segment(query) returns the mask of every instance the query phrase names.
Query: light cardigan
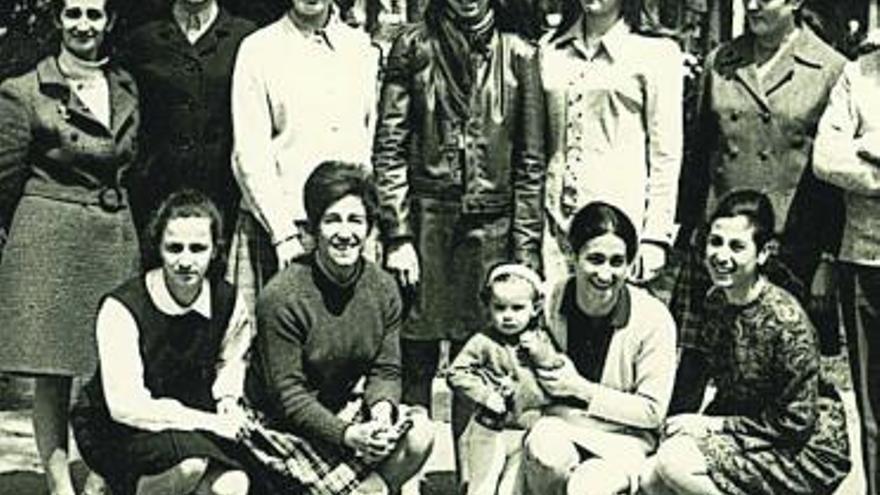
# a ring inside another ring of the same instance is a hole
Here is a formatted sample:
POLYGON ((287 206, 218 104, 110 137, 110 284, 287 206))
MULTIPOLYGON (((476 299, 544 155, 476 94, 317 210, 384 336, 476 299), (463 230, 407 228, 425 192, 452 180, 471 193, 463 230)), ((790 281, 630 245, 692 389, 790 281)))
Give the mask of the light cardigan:
MULTIPOLYGON (((625 433, 642 440, 646 452, 654 449, 659 430, 665 419, 672 392, 676 368, 676 329, 674 321, 664 304, 643 289, 628 285, 623 288, 630 293, 630 314, 627 322, 615 330, 610 343, 601 377, 592 400, 585 408, 567 407, 551 408, 550 414, 566 418, 569 423, 608 432, 625 433)), ((558 282, 547 299, 545 314, 547 326, 555 341, 563 351, 567 351, 569 331, 566 317, 562 310, 565 288, 570 279, 558 282)))

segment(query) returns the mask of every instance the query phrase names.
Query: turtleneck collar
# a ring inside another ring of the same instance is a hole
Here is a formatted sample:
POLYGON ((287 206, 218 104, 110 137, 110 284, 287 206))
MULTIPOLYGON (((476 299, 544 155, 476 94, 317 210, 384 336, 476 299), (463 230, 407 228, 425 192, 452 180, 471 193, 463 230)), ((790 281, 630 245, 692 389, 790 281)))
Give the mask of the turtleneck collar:
POLYGON ((108 57, 93 61, 83 59, 70 52, 66 47, 62 46, 58 59, 59 69, 64 77, 73 80, 84 80, 104 78, 104 69, 108 62, 108 57))

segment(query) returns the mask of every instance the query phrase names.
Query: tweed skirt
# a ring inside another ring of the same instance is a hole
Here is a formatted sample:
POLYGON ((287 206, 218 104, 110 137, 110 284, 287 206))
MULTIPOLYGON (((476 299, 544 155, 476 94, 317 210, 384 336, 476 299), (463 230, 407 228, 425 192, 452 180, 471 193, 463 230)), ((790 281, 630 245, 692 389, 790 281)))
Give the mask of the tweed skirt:
POLYGON ((26 195, 21 200, 14 216, 0 266, 0 349, 0 370, 9 372, 71 376, 92 374, 96 363, 94 326, 97 307, 103 295, 140 271, 140 258, 136 234, 128 208, 111 213, 97 205, 88 205, 26 195))

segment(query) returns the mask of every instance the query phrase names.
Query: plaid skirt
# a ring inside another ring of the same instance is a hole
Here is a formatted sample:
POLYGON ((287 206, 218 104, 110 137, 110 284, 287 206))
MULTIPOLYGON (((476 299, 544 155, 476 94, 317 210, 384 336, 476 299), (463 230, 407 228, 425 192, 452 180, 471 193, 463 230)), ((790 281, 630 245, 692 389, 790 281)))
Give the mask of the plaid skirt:
MULTIPOLYGON (((243 440, 252 455, 263 465, 269 475, 266 483, 275 494, 344 495, 353 494, 362 481, 375 469, 376 465, 367 463, 350 449, 312 440, 307 440, 295 434, 272 429, 265 424, 265 420, 256 416, 243 440)), ((401 420, 397 422, 398 436, 402 437, 412 423, 407 420, 412 411, 401 406, 400 410, 401 420)), ((357 422, 364 419, 359 409, 353 420, 357 422)))

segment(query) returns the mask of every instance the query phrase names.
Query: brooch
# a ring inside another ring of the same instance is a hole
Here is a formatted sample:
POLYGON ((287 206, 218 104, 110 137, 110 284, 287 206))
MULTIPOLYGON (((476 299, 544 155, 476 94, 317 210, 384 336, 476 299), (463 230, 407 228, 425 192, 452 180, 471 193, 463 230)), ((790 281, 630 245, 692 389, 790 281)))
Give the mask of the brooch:
POLYGON ((57 110, 58 114, 62 120, 67 121, 69 121, 70 117, 70 114, 68 109, 66 105, 60 102, 57 106, 57 110))

